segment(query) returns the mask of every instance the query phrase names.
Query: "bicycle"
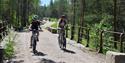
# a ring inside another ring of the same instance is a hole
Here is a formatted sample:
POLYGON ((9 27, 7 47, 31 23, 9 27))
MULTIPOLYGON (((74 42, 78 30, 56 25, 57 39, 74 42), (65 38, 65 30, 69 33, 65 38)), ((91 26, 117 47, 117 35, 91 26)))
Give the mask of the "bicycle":
POLYGON ((37 31, 38 33, 38 31, 34 29, 32 30, 31 43, 32 48, 34 55, 36 52, 36 47, 38 39, 37 31))
POLYGON ((64 28, 59 28, 58 31, 59 29, 59 34, 58 38, 59 46, 61 49, 66 49, 66 43, 65 32, 64 28))

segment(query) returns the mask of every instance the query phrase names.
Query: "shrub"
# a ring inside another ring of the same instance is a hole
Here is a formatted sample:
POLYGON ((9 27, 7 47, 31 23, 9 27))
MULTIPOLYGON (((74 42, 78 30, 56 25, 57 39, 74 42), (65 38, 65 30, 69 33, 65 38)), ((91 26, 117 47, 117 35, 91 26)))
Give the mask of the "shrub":
POLYGON ((14 47, 14 42, 13 41, 9 39, 10 40, 6 40, 8 41, 6 45, 6 48, 4 50, 4 55, 5 59, 11 59, 13 57, 14 53, 14 49, 13 45, 14 47))

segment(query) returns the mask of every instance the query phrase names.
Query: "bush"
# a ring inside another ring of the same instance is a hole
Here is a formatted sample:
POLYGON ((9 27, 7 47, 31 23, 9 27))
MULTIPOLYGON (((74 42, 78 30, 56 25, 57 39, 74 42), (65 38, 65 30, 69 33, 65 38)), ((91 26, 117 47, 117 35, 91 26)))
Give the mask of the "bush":
POLYGON ((59 21, 56 19, 58 18, 50 18, 50 21, 55 22, 59 21))
POLYGON ((4 55, 5 59, 11 59, 13 57, 14 53, 14 49, 13 45, 14 47, 14 42, 9 39, 7 45, 6 43, 6 48, 4 50, 4 55))
POLYGON ((51 27, 56 28, 57 28, 57 22, 55 22, 55 23, 51 25, 51 27))
POLYGON ((57 29, 56 28, 52 28, 51 32, 53 33, 57 33, 57 29))

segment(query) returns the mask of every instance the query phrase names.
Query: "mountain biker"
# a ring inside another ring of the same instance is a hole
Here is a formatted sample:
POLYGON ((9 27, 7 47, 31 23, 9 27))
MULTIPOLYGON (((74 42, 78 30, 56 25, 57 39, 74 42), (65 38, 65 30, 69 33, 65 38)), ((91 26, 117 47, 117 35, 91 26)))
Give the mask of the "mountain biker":
MULTIPOLYGON (((34 17, 33 15, 32 21, 29 27, 29 30, 33 30, 35 29, 38 37, 39 37, 39 28, 41 29, 40 25, 40 21, 38 20, 38 16, 36 14, 34 17)), ((31 43, 30 44, 30 48, 32 48, 32 41, 30 41, 31 43)), ((39 41, 39 38, 38 39, 37 37, 37 41, 39 41)), ((32 32, 33 35, 33 31, 32 32)), ((32 39, 32 36, 31 37, 32 39)))
POLYGON ((66 16, 64 15, 62 15, 58 21, 58 25, 57 25, 59 30, 58 33, 59 33, 59 37, 60 37, 60 33, 63 33, 64 41, 65 45, 66 44, 66 40, 65 33, 65 28, 67 23, 66 16), (61 30, 60 31, 60 29, 61 29, 61 30))
POLYGON ((66 20, 67 22, 65 15, 62 15, 58 21, 59 22, 58 25, 59 28, 64 28, 66 25, 66 20))

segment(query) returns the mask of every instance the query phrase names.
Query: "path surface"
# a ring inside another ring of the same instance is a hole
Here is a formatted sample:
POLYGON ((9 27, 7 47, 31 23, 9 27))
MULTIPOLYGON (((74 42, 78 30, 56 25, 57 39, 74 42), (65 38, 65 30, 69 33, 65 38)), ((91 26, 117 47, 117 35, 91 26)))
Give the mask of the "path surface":
POLYGON ((42 32, 40 32, 40 37, 39 35, 40 41, 38 43, 37 47, 38 53, 39 51, 38 55, 35 55, 31 52, 33 51, 29 48, 30 40, 31 32, 27 32, 17 33, 17 37, 15 41, 15 58, 11 60, 13 61, 10 63, 105 63, 104 61, 104 57, 95 53, 89 53, 89 52, 85 50, 82 50, 78 47, 80 46, 73 41, 69 40, 66 42, 68 42, 67 49, 65 52, 60 49, 58 45, 57 36, 57 35, 51 33, 45 30, 42 32))

